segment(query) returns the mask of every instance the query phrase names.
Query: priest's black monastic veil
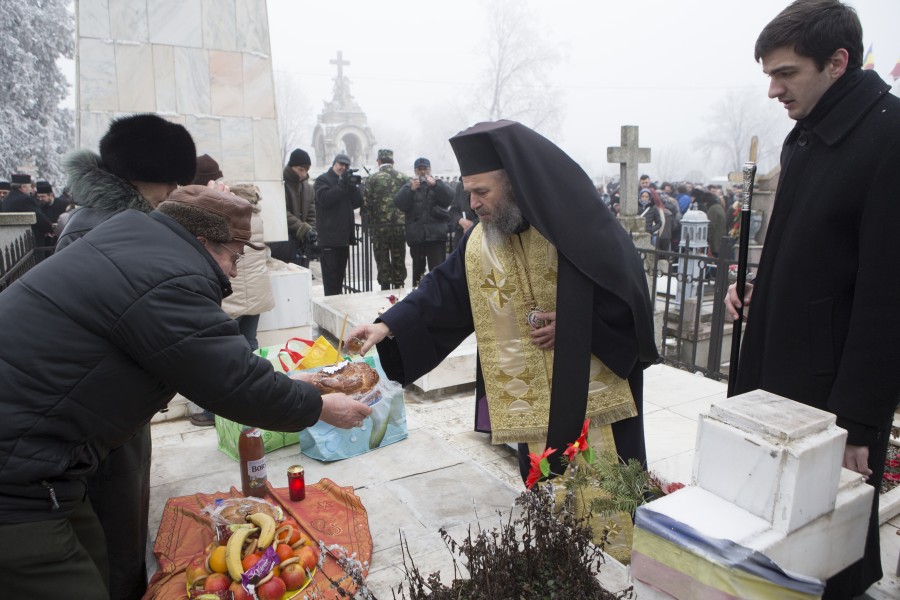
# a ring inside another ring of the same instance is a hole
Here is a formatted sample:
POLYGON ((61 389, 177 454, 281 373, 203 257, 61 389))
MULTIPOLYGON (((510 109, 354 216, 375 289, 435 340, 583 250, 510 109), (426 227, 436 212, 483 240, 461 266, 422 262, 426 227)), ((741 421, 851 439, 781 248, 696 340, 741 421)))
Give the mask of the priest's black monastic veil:
MULTIPOLYGON (((629 376, 658 359, 653 334, 652 310, 641 259, 628 235, 602 201, 586 172, 557 146, 539 134, 516 122, 500 121, 477 124, 450 139, 463 176, 505 168, 512 186, 517 204, 526 220, 556 247, 558 255, 557 316, 548 445, 561 451, 578 437, 586 413, 590 359, 592 352, 620 377, 629 379, 637 397, 640 393, 629 376), (602 352, 598 351, 595 338, 598 327, 611 333, 602 352), (597 321, 616 322, 616 328, 602 328, 597 321)), ((383 316, 385 321, 393 321, 406 311, 396 306, 383 316)), ((638 456, 644 457, 641 426, 638 456)), ((414 303, 417 292, 409 296, 414 303)), ((636 398, 640 411, 642 399, 636 398)))

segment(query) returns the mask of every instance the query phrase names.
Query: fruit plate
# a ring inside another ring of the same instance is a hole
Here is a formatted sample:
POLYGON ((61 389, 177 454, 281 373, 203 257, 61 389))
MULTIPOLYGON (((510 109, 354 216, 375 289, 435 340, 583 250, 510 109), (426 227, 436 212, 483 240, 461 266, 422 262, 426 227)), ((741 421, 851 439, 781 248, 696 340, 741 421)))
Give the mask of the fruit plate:
MULTIPOLYGON (((230 592, 227 592, 223 595, 218 595, 214 592, 210 592, 192 591, 190 585, 186 583, 187 596, 189 600, 220 600, 224 598, 231 598, 230 592)), ((299 589, 288 591, 282 596, 282 600, 291 600, 298 597, 302 591, 308 587, 312 581, 317 571, 317 567, 313 567, 310 575, 299 589)))

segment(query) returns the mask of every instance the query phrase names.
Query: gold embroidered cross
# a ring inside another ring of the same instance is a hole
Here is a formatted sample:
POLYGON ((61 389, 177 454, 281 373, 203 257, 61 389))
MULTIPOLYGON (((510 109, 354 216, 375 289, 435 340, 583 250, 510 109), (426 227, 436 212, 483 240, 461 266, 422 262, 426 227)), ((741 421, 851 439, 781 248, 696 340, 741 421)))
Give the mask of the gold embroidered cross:
POLYGON ((503 308, 504 304, 508 302, 512 293, 516 290, 515 286, 510 283, 509 278, 503 277, 503 285, 499 285, 498 277, 494 269, 491 269, 484 282, 480 287, 482 291, 495 298, 499 308, 503 308))

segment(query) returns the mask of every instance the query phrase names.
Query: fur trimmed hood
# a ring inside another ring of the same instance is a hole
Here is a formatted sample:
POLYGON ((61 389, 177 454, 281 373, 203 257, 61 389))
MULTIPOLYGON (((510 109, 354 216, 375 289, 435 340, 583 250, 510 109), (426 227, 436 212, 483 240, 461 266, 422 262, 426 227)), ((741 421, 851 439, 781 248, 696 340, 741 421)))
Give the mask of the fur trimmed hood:
POLYGON ((147 213, 153 210, 148 201, 127 181, 105 170, 99 155, 91 151, 82 149, 71 152, 64 158, 63 165, 68 177, 68 184, 74 203, 78 206, 115 210, 124 208, 137 210, 147 213))

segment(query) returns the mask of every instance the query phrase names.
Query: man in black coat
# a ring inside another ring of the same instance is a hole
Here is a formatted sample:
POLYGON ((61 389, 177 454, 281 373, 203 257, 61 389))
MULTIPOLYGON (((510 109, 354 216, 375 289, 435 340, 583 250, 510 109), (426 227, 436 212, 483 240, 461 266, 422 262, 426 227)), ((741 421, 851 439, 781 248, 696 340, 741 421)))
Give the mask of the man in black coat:
POLYGON ((324 296, 342 294, 344 277, 349 257, 349 245, 356 245, 354 229, 354 209, 362 207, 362 196, 359 190, 359 177, 350 172, 350 158, 344 154, 337 154, 330 169, 316 179, 314 188, 319 240, 324 296))
POLYGON ((52 245, 53 235, 53 228, 52 224, 43 213, 39 204, 32 194, 34 190, 31 175, 16 173, 11 176, 12 185, 10 193, 2 199, 2 212, 15 213, 34 213, 37 221, 31 226, 35 246, 41 246, 52 245))
POLYGON ((106 455, 134 435, 178 391, 201 406, 235 421, 276 431, 297 431, 321 420, 341 428, 355 427, 372 409, 342 394, 320 395, 311 385, 274 372, 270 363, 253 354, 237 323, 220 308, 221 300, 231 292, 229 278, 236 276, 243 248, 250 243, 251 203, 204 186, 186 186, 177 190, 151 214, 129 209, 113 216, 66 249, 38 265, 0 294, 0 329, 5 333, 0 351, 0 511, 0 575, 4 597, 108 599, 106 544, 87 492, 86 478, 95 473, 106 455))
POLYGON ((425 273, 426 263, 430 272, 445 260, 450 218, 449 206, 452 200, 453 193, 448 185, 432 176, 430 161, 426 158, 418 158, 414 163, 415 176, 398 190, 393 200, 396 207, 404 213, 406 242, 410 247, 412 259, 412 284, 415 288, 425 273))
MULTIPOLYGON (((889 216, 896 212, 897 167, 900 163, 900 101, 874 71, 863 71, 862 27, 854 10, 836 0, 803 0, 793 3, 764 28, 756 43, 755 55, 770 78, 769 96, 778 99, 797 123, 786 139, 782 153, 780 181, 755 284, 748 287, 743 303, 750 307, 737 378, 737 393, 760 388, 835 414, 838 425, 848 431, 843 466, 864 475, 875 491, 864 558, 828 580, 824 598, 853 598, 882 577, 878 533, 878 499, 893 412, 900 397, 900 281, 896 276, 896 221, 889 216)), ((733 285, 726 302, 733 317, 740 303, 733 285)))

